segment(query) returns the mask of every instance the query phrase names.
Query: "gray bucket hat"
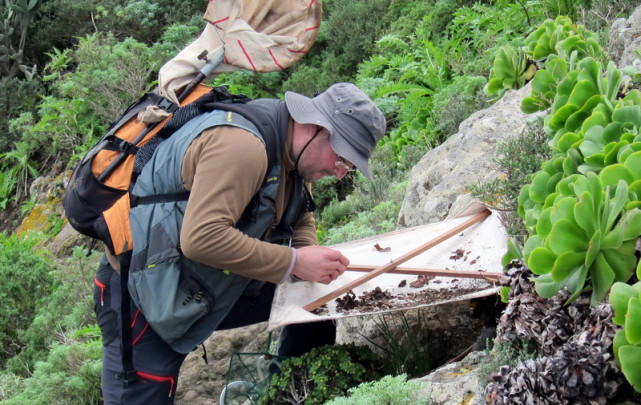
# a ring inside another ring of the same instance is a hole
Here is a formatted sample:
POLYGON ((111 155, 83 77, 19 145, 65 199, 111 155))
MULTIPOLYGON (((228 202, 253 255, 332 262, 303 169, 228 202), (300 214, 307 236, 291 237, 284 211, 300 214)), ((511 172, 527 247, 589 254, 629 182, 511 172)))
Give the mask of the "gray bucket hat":
POLYGON ((371 180, 371 171, 368 160, 377 144, 384 134, 386 129, 386 121, 382 113, 376 106, 369 97, 353 84, 349 83, 338 83, 333 85, 323 93, 312 99, 293 92, 286 92, 285 97, 286 105, 290 114, 296 122, 303 124, 314 124, 326 128, 330 134, 330 145, 336 154, 353 163, 365 176, 371 180))

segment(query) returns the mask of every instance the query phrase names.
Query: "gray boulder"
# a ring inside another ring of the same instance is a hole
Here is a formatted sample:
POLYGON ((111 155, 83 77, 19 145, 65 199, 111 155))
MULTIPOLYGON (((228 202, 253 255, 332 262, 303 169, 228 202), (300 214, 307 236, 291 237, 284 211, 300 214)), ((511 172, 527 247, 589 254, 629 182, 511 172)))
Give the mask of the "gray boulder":
POLYGON ((448 364, 419 379, 424 384, 419 397, 427 397, 431 399, 432 403, 447 405, 465 404, 474 405, 486 404, 482 385, 479 376, 486 357, 487 353, 483 351, 473 351, 462 360, 448 364))
POLYGON ((534 116, 525 114, 520 110, 521 100, 531 93, 531 84, 518 90, 507 92, 503 98, 487 109, 478 111, 461 123, 458 133, 453 135, 445 142, 427 153, 412 170, 398 221, 399 226, 408 227, 441 221, 459 214, 472 200, 467 191, 470 185, 492 179, 500 174, 493 167, 492 159, 497 157, 497 144, 519 135, 526 129, 527 121, 534 116))
POLYGON ((626 66, 634 66, 641 69, 641 61, 636 53, 641 49, 641 8, 637 8, 628 19, 620 18, 614 21, 611 27, 609 38, 610 40, 610 56, 620 69, 626 66))

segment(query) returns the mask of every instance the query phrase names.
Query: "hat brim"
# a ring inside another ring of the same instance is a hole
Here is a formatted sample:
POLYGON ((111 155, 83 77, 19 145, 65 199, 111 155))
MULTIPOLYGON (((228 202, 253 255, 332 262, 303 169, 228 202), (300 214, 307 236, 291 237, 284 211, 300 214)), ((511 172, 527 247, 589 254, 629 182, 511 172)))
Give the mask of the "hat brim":
POLYGON ((340 135, 340 129, 335 127, 325 116, 320 110, 313 99, 307 97, 293 92, 285 92, 285 102, 290 114, 295 121, 302 124, 312 124, 321 126, 327 129, 330 134, 330 144, 332 148, 337 154, 350 162, 364 174, 368 179, 372 180, 371 170, 366 157, 361 154, 340 135))

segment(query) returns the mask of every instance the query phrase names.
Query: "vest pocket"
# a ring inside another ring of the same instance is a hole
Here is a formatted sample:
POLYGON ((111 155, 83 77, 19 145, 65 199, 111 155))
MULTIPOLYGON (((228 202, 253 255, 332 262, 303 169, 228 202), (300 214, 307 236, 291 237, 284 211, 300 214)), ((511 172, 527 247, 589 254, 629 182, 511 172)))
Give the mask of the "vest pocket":
POLYGON ((150 265, 143 269, 130 272, 129 289, 133 299, 149 323, 150 327, 166 342, 170 343, 182 337, 190 328, 196 322, 208 313, 213 306, 213 297, 205 289, 199 279, 182 264, 179 257, 174 260, 150 265))

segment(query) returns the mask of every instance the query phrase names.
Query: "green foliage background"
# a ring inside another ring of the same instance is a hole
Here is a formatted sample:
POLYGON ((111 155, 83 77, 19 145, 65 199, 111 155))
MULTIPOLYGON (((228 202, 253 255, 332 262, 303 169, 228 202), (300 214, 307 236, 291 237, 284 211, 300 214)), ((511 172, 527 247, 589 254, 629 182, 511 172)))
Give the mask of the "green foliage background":
MULTIPOLYGON (((446 140, 471 113, 488 105, 485 89, 497 52, 508 44, 517 49, 544 20, 564 13, 599 34, 600 46, 607 52, 607 30, 616 17, 629 15, 636 3, 630 0, 576 1, 538 0, 325 0, 323 21, 316 44, 300 62, 282 72, 258 75, 243 71, 222 75, 213 82, 253 97, 280 97, 290 89, 310 96, 337 81, 355 81, 379 106, 388 119, 388 132, 373 157, 374 182, 369 182, 359 173, 341 182, 327 179, 316 185, 318 235, 320 243, 332 244, 394 230, 410 171, 426 151, 446 140)), ((8 0, 0 5, 3 26, 0 33, 8 46, 0 49, 0 133, 0 209, 15 213, 30 197, 28 187, 35 177, 50 172, 53 167, 71 167, 129 104, 153 86, 159 67, 199 34, 206 2, 202 0, 107 0, 99 3, 87 0, 8 0)), ((44 254, 34 235, 14 234, 17 222, 1 223, 0 286, 0 339, 2 343, 0 383, 0 400, 9 403, 77 404, 100 403, 99 382, 100 344, 89 298, 96 258, 85 259, 78 249, 69 261, 44 254)), ((506 154, 526 150, 528 146, 506 146, 506 154)), ((514 188, 501 192, 513 199, 514 188)))

